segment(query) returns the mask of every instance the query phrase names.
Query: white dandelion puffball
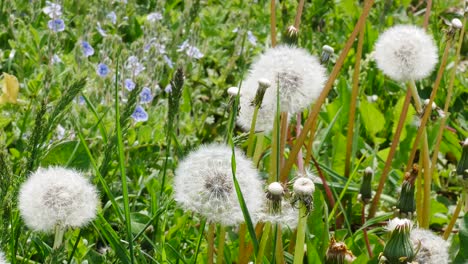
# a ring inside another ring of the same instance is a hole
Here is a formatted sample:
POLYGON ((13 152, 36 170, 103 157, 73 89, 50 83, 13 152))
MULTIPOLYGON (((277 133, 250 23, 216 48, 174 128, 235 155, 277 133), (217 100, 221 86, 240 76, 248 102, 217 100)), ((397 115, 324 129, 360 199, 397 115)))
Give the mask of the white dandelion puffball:
MULTIPOLYGON (((253 103, 254 97, 255 99, 255 94, 251 95, 245 94, 241 88, 241 93, 239 103, 240 107, 239 114, 236 121, 239 126, 245 131, 249 131, 251 127, 252 118, 254 113, 255 106, 253 103)), ((255 131, 270 132, 273 128, 273 124, 276 114, 276 104, 265 104, 265 97, 262 104, 258 111, 255 127, 255 131)))
POLYGON ((449 243, 439 236, 428 230, 427 230, 417 228, 412 230, 410 234, 410 238, 412 242, 415 249, 420 245, 420 248, 414 260, 418 263, 430 264, 434 264, 449 263, 449 252, 448 254, 449 243))
POLYGON ((96 189, 87 179, 78 172, 70 169, 59 167, 50 167, 45 169, 41 168, 31 175, 27 180, 20 188, 19 203, 20 212, 27 226, 36 231, 51 232, 58 225, 65 227, 80 227, 85 225, 95 218, 98 204, 98 197, 96 189))
MULTIPOLYGON (((219 223, 229 226, 243 222, 244 218, 239 203, 232 177, 232 171, 231 162, 232 150, 228 145, 214 144, 202 146, 197 150, 190 153, 184 160, 180 162, 175 172, 174 185, 175 200, 185 209, 194 211, 207 218, 208 222, 219 223)), ((239 150, 236 149, 235 153, 236 161, 236 176, 250 215, 253 216, 261 209, 264 198, 264 194, 258 172, 254 167, 252 162, 239 150)))
POLYGON ((316 100, 323 89, 326 78, 326 70, 319 62, 319 60, 304 49, 296 47, 282 45, 274 48, 270 48, 255 61, 251 67, 250 72, 241 89, 241 107, 239 117, 241 125, 245 123, 249 128, 252 117, 249 112, 253 112, 253 108, 245 107, 245 105, 249 106, 254 98, 259 85, 259 80, 268 81, 272 84, 266 91, 261 108, 259 112, 256 126, 261 130, 271 130, 276 111, 277 99, 277 90, 279 87, 280 107, 281 112, 295 113, 303 110, 316 100), (262 129, 264 123, 268 124, 268 129, 262 129))
POLYGON ((438 60, 438 50, 432 37, 421 28, 410 25, 396 25, 385 31, 378 39, 375 45, 375 58, 378 68, 391 78, 397 81, 419 80, 428 76, 433 70, 438 60))
POLYGON ((277 213, 273 213, 269 212, 270 209, 268 203, 265 203, 262 211, 257 216, 258 221, 263 223, 270 222, 273 224, 279 224, 283 226, 292 229, 296 229, 298 222, 298 210, 291 205, 290 203, 283 200, 281 203, 281 212, 277 213))
POLYGON ((3 253, 1 251, 0 254, 0 264, 7 264, 8 263, 5 258, 3 253))

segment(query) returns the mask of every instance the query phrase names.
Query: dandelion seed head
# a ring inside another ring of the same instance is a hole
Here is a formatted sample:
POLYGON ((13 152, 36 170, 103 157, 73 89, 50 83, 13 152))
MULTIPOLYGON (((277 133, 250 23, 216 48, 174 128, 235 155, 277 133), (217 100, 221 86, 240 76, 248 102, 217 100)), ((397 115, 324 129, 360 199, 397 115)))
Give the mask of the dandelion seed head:
POLYGON ((291 229, 296 229, 298 222, 298 210, 291 205, 290 203, 283 200, 281 203, 281 208, 280 212, 276 213, 271 213, 270 211, 269 204, 265 202, 263 210, 259 213, 257 217, 259 222, 270 222, 273 224, 279 224, 282 226, 287 227, 291 229))
POLYGON ((455 18, 451 20, 451 24, 454 28, 459 29, 461 29, 463 25, 460 19, 456 18, 455 18))
POLYGON ((416 228, 410 232, 410 238, 413 244, 414 248, 418 248, 420 246, 419 250, 415 258, 416 263, 432 264, 449 263, 449 255, 448 253, 449 243, 442 238, 436 235, 432 231, 416 228))
POLYGON ((227 89, 227 93, 231 96, 237 96, 237 95, 239 92, 239 88, 237 87, 231 87, 227 89))
POLYGON ((284 191, 284 189, 282 185, 278 182, 272 182, 272 183, 268 185, 268 192, 274 195, 282 195, 284 191))
POLYGON ((303 196, 312 195, 315 190, 315 186, 312 180, 308 178, 304 177, 299 177, 294 181, 293 188, 295 194, 301 196, 303 196))
POLYGON ((25 183, 20 187, 19 204, 20 212, 27 226, 36 231, 50 232, 54 230, 55 226, 59 224, 64 227, 80 227, 85 225, 95 218, 98 204, 98 197, 96 189, 91 183, 78 172, 73 170, 60 167, 50 167, 46 169, 41 168, 31 175, 25 183))
POLYGON ((397 25, 387 30, 380 36, 375 45, 375 52, 374 56, 377 63, 378 68, 391 78, 397 81, 419 80, 428 76, 433 70, 438 60, 436 47, 433 38, 422 29, 411 25, 397 25))
MULTIPOLYGON (((232 152, 231 148, 225 145, 217 144, 203 145, 197 150, 190 153, 184 160, 180 162, 175 174, 174 183, 175 200, 185 209, 194 211, 206 217, 208 221, 216 223, 221 223, 225 225, 234 225, 243 221, 244 219, 238 200, 236 191, 233 183, 232 176, 231 158, 232 152)), ((262 185, 258 173, 249 159, 240 151, 236 149, 236 176, 250 214, 254 217, 262 207, 263 195, 262 185)))

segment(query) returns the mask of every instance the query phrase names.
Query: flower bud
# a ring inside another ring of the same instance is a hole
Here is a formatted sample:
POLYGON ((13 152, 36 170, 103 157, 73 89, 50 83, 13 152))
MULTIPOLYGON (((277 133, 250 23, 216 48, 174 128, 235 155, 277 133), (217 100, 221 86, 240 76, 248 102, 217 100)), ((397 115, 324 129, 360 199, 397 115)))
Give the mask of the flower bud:
POLYGON ((359 195, 360 200, 365 203, 369 203, 372 198, 372 178, 374 173, 372 169, 373 168, 367 167, 364 172, 360 190, 359 195))
POLYGON ((285 33, 283 36, 283 42, 290 45, 297 45, 298 41, 298 29, 292 25, 287 28, 285 33))
POLYGON ((338 242, 332 237, 328 248, 326 253, 325 264, 337 264, 352 263, 356 258, 351 251, 347 248, 346 244, 342 242, 338 242))
POLYGON ((464 181, 465 180, 468 180, 468 138, 466 138, 465 141, 461 142, 462 150, 462 155, 459 162, 458 163, 456 172, 458 173, 456 174, 463 176, 464 181))
POLYGON ((402 184, 401 192, 400 197, 397 204, 397 207, 400 217, 405 218, 412 219, 416 208, 415 197, 415 187, 414 183, 417 177, 419 169, 417 164, 414 164, 411 172, 405 172, 405 178, 402 184))
POLYGON ((411 263, 415 256, 415 254, 412 243, 410 239, 410 233, 413 225, 411 221, 407 219, 393 218, 395 219, 390 220, 387 227, 388 230, 391 231, 390 238, 386 244, 383 252, 379 258, 381 263, 397 264, 402 263, 411 263))
POLYGON ((267 88, 271 86, 271 82, 268 79, 262 78, 258 80, 258 87, 254 100, 253 104, 258 107, 260 107, 263 101, 264 96, 267 89, 267 88))
POLYGON ((320 61, 321 64, 325 64, 329 61, 330 57, 334 52, 334 50, 331 46, 325 45, 322 48, 322 52, 321 56, 320 61))

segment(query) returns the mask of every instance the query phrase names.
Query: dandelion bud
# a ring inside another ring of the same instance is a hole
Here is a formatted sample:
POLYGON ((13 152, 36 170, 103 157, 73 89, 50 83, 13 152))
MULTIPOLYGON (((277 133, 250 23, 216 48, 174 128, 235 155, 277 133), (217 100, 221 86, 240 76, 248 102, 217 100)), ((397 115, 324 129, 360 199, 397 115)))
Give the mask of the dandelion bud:
POLYGON ((419 169, 417 164, 414 164, 411 172, 406 172, 404 180, 402 184, 401 192, 400 197, 397 204, 397 207, 400 217, 405 218, 412 219, 416 208, 415 197, 415 187, 414 183, 417 177, 419 169))
POLYGON ((272 182, 268 187, 266 196, 270 203, 270 211, 272 214, 276 214, 281 212, 281 204, 283 196, 285 191, 281 183, 277 182, 272 182))
POLYGON ((339 264, 352 263, 356 258, 353 254, 347 247, 345 243, 341 242, 337 242, 334 237, 332 237, 328 248, 326 253, 325 264, 339 264))
POLYGON ((287 28, 285 33, 283 36, 283 42, 290 45, 297 45, 298 41, 298 33, 299 33, 297 28, 291 25, 287 28))
POLYGON ((80 227, 85 225, 95 218, 98 204, 98 198, 96 188, 85 178, 78 172, 73 170, 59 167, 51 167, 46 169, 40 169, 31 175, 25 183, 20 187, 19 204, 20 212, 27 226, 35 231, 51 232, 59 226, 63 229, 67 227, 80 227))
POLYGON ((459 162, 458 161, 457 169, 456 171, 458 175, 462 175, 464 180, 468 180, 468 138, 466 138, 465 141, 461 142, 462 150, 462 155, 459 162))
POLYGON ((391 231, 390 238, 385 246, 384 250, 380 257, 380 263, 396 264, 403 263, 411 263, 415 256, 413 245, 410 239, 410 233, 413 224, 410 220, 406 219, 395 218, 390 220, 387 226, 387 230, 391 231))
POLYGON ((453 28, 458 29, 458 30, 462 28, 463 24, 462 23, 458 18, 455 18, 451 20, 451 24, 453 28))
POLYGON ((229 88, 228 88, 227 92, 229 95, 230 96, 234 97, 238 95, 240 89, 237 87, 231 87, 229 88))
POLYGON ((433 264, 449 263, 449 255, 448 253, 449 243, 439 236, 428 230, 416 228, 411 231, 410 238, 417 252, 414 261, 418 263, 433 264))
POLYGON ((372 179, 374 172, 371 167, 367 167, 364 172, 360 190, 359 195, 360 200, 364 203, 369 203, 372 198, 372 179))
POLYGON ((437 48, 432 37, 426 33, 424 29, 410 25, 397 25, 385 31, 378 39, 375 46, 375 58, 378 68, 391 78, 397 81, 419 80, 428 76, 433 71, 438 59, 437 52, 437 48))
POLYGON ((260 107, 263 101, 264 96, 267 88, 271 86, 271 84, 269 80, 264 78, 260 78, 258 82, 258 87, 253 104, 257 107, 260 107))
POLYGON ((313 202, 313 193, 315 190, 315 186, 312 180, 308 178, 304 177, 300 177, 295 180, 295 181, 293 185, 293 199, 292 203, 294 204, 298 201, 300 201, 306 207, 308 213, 312 210, 313 202))
POLYGON ((329 60, 331 56, 334 52, 334 50, 331 46, 325 45, 322 48, 322 52, 320 60, 320 62, 322 65, 327 63, 329 60))

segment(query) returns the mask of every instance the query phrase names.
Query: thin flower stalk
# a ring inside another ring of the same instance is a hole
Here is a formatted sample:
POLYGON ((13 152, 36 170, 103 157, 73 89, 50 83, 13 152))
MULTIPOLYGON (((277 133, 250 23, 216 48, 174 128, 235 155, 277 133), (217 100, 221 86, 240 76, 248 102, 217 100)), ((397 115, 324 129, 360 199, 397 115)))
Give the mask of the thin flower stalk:
POLYGON ((271 0, 270 3, 270 27, 271 37, 272 47, 275 47, 276 45, 276 4, 276 0, 271 0))
POLYGON ((426 30, 427 30, 429 24, 430 16, 432 5, 432 0, 427 0, 426 8, 424 18, 423 28, 426 30))
MULTIPOLYGON (((303 159, 302 150, 300 150, 297 157, 297 163, 298 171, 302 173, 304 173, 304 163, 303 159)), ((301 121, 302 113, 297 113, 297 116, 296 121, 297 119, 296 126, 296 135, 299 135, 301 132, 301 121)))
POLYGON ((352 90, 350 108, 349 118, 348 123, 347 140, 345 162, 345 177, 349 177, 351 162, 352 145, 353 141, 354 127, 355 120, 356 104, 359 88, 359 82, 360 64, 362 55, 365 27, 362 27, 359 34, 357 46, 357 53, 356 53, 354 69, 352 83, 352 90))
MULTIPOLYGON (((281 171, 281 178, 285 178, 289 173, 296 160, 298 154, 307 137, 307 135, 311 129, 315 125, 318 115, 323 104, 333 86, 334 82, 335 81, 352 46, 352 45, 360 30, 364 25, 371 8, 374 4, 374 0, 369 0, 364 7, 360 17, 356 24, 353 31, 347 41, 331 73, 323 90, 313 106, 310 112, 310 114, 304 125, 303 129, 301 133, 296 140, 296 143, 291 150, 289 157, 281 171)), ((313 140, 313 136, 312 136, 310 140, 313 140)), ((308 152, 307 155, 311 155, 308 152)))
POLYGON ((464 201, 463 197, 460 197, 458 201, 454 212, 452 216, 451 217, 450 221, 445 230, 443 234, 443 238, 444 240, 448 240, 449 237, 452 232, 453 229, 463 206, 464 201))
POLYGON ((296 239, 296 245, 294 255, 294 264, 301 264, 303 263, 304 251, 305 233, 306 229, 307 215, 307 208, 301 201, 299 211, 299 219, 297 232, 296 239))
POLYGON ((435 145, 433 149, 433 155, 431 160, 431 164, 435 164, 431 168, 431 175, 433 175, 435 169, 440 145, 445 127, 446 122, 449 116, 448 112, 452 97, 453 93, 453 88, 457 70, 458 63, 459 65, 461 49, 464 37, 466 25, 466 12, 462 24, 462 26, 458 40, 456 53, 455 54, 455 58, 453 67, 450 73, 450 77, 449 82, 448 89, 443 111, 444 111, 445 115, 441 120, 437 136, 435 145))
POLYGON ((396 150, 405 121, 409 107, 411 97, 411 93, 408 88, 400 117, 392 142, 389 153, 382 172, 377 190, 373 199, 369 212, 368 219, 372 218, 375 214, 377 210, 378 205, 386 180, 391 169, 391 166, 396 150))
POLYGON ((208 244, 207 259, 207 263, 209 264, 213 264, 214 262, 214 243, 215 227, 215 223, 210 223, 209 225, 208 236, 208 240, 207 238, 208 244))
POLYGON ((222 225, 220 225, 218 236, 218 240, 217 255, 217 259, 216 263, 221 264, 224 262, 224 250, 225 244, 226 228, 222 225))
POLYGON ((294 27, 298 30, 300 25, 302 13, 303 12, 304 4, 305 1, 304 0, 300 0, 298 5, 295 20, 294 27))
POLYGON ((272 227, 270 222, 269 221, 265 223, 261 238, 259 249, 257 256, 257 260, 262 263, 263 261, 262 262, 264 255, 265 249, 269 238, 269 234, 272 227))

